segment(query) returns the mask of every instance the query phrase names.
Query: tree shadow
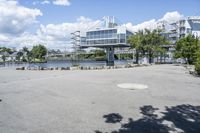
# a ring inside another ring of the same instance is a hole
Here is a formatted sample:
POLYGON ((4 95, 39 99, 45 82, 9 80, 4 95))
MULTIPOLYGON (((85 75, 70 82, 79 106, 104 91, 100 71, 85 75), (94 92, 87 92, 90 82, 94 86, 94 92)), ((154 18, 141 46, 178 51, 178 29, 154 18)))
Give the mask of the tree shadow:
POLYGON ((120 114, 116 113, 111 113, 107 115, 105 115, 102 117, 106 119, 105 122, 108 123, 117 123, 121 122, 121 121, 123 118, 120 114))
POLYGON ((184 105, 177 105, 179 106, 170 107, 166 107, 166 112, 164 114, 163 120, 167 120, 173 122, 176 127, 181 129, 186 133, 200 133, 200 106, 184 105))
MULTIPOLYGON (((200 133, 200 106, 185 105, 181 105, 170 107, 166 107, 166 112, 163 112, 164 116, 161 118, 154 112, 160 109, 154 107, 150 105, 147 106, 144 106, 140 108, 141 112, 139 112, 143 115, 141 119, 135 120, 132 119, 134 118, 129 118, 127 123, 121 123, 121 125, 120 129, 110 132, 113 133, 169 133, 170 131, 174 131, 178 129, 180 129, 185 133, 200 133), (165 121, 172 122, 173 126, 172 127, 163 123, 165 121)), ((123 117, 119 114, 111 113, 112 114, 105 115, 102 117, 106 119, 105 122, 108 123, 116 123, 121 121, 123 117), (118 118, 122 118, 120 119, 118 121, 118 118), (120 116, 122 117, 117 117, 120 116)), ((95 133, 103 133, 103 132, 96 130, 95 133)))

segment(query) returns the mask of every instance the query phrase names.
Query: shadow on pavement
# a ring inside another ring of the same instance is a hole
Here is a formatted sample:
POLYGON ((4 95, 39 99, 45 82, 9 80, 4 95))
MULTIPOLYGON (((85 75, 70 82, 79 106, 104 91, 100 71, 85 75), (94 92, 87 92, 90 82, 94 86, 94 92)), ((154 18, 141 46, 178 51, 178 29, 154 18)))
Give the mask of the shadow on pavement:
POLYGON ((200 106, 184 105, 178 105, 180 106, 175 106, 170 108, 166 107, 166 111, 164 114, 163 120, 167 120, 173 122, 176 127, 181 129, 186 133, 200 133, 200 106))
MULTIPOLYGON (((163 112, 164 117, 160 118, 155 113, 156 110, 160 110, 157 108, 152 107, 154 106, 149 105, 148 106, 144 106, 140 108, 141 112, 140 112, 143 116, 143 117, 137 120, 132 119, 134 118, 129 118, 127 123, 121 123, 121 125, 120 129, 110 132, 113 133, 169 133, 170 131, 174 132, 189 133, 200 133, 200 106, 185 105, 181 105, 170 107, 166 107, 166 112, 163 112), (165 123, 166 121, 172 125, 170 125, 165 123)), ((123 118, 120 114, 112 113, 111 114, 105 115, 102 117, 105 118, 105 123, 116 123, 120 122, 123 118)), ((96 130, 95 133, 107 133, 100 131, 96 130)))
POLYGON ((121 122, 121 121, 123 118, 120 114, 116 113, 110 113, 112 114, 105 115, 102 117, 106 119, 105 122, 108 123, 117 123, 121 122))

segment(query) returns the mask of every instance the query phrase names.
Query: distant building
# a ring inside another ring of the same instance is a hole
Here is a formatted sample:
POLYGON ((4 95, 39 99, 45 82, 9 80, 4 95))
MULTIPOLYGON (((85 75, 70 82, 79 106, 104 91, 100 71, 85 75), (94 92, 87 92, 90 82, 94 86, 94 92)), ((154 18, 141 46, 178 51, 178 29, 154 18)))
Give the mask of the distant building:
POLYGON ((200 16, 191 16, 189 17, 185 18, 187 19, 182 19, 176 22, 171 24, 171 28, 169 34, 169 40, 174 43, 181 38, 187 36, 189 34, 191 34, 195 36, 200 37, 200 16))
POLYGON ((9 53, 7 52, 0 52, 0 60, 1 62, 5 60, 6 62, 9 56, 9 53), (3 58, 4 58, 4 59, 3 60, 3 58))
POLYGON ((117 27, 101 29, 91 30, 93 31, 87 31, 85 40, 85 44, 83 46, 85 45, 86 47, 90 46, 95 47, 105 47, 109 46, 118 47, 125 47, 130 46, 127 42, 128 37, 133 34, 124 27, 117 26, 117 27))
POLYGON ((194 35, 196 37, 200 37, 200 16, 189 16, 191 17, 186 17, 188 18, 178 20, 177 22, 171 23, 170 24, 164 21, 159 22, 157 27, 163 31, 161 34, 168 40, 171 42, 169 45, 164 46, 167 51, 167 54, 166 52, 167 58, 165 59, 165 63, 166 61, 173 62, 174 58, 173 59, 173 54, 175 50, 175 46, 177 41, 181 38, 185 37, 190 34, 194 35))
POLYGON ((92 30, 86 31, 86 36, 80 38, 80 47, 83 48, 93 47, 100 48, 106 48, 107 58, 108 65, 113 65, 114 63, 114 49, 117 48, 130 47, 130 44, 127 43, 128 37, 134 34, 130 31, 124 26, 120 26, 116 24, 114 18, 112 18, 108 17, 106 21, 106 26, 103 28, 92 30))

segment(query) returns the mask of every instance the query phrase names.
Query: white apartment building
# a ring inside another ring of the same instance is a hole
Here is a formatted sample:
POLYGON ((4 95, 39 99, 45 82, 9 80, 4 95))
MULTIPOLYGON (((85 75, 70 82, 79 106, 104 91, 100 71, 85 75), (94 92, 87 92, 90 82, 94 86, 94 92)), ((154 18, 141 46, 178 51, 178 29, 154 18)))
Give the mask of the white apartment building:
POLYGON ((169 36, 169 40, 174 43, 179 39, 188 35, 189 34, 191 34, 197 37, 200 37, 200 16, 192 16, 188 17, 186 19, 182 19, 174 23, 170 24, 171 25, 170 28, 169 36))

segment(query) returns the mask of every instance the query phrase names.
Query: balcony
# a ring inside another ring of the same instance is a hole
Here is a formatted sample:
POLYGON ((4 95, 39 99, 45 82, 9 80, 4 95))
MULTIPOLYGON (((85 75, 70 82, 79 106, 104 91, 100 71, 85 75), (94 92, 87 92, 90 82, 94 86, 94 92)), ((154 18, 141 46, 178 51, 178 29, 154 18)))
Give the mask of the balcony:
POLYGON ((184 30, 182 30, 178 33, 181 34, 186 34, 186 31, 184 30))
POLYGON ((170 39, 171 38, 174 38, 178 36, 176 33, 173 33, 169 34, 170 39))

